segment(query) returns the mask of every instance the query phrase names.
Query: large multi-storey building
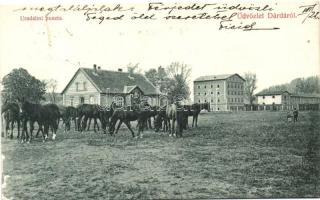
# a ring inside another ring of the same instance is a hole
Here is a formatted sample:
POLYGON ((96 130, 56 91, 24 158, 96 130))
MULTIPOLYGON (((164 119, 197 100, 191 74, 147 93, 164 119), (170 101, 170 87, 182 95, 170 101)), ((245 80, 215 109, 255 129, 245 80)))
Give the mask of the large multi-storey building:
POLYGON ((210 107, 212 111, 233 111, 244 110, 244 87, 245 79, 240 76, 241 75, 235 74, 230 74, 226 75, 218 75, 202 76, 194 80, 194 103, 210 103, 210 107))

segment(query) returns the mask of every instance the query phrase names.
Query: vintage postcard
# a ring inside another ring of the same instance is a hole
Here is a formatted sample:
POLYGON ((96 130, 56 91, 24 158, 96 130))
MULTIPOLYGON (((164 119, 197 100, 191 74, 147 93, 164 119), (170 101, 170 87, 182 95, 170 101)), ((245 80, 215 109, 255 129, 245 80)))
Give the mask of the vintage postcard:
POLYGON ((158 1, 115 1, 101 2, 39 3, 0 4, 1 146, 1 199, 201 199, 230 198, 320 198, 320 188, 320 2, 316 0, 286 1, 158 1))

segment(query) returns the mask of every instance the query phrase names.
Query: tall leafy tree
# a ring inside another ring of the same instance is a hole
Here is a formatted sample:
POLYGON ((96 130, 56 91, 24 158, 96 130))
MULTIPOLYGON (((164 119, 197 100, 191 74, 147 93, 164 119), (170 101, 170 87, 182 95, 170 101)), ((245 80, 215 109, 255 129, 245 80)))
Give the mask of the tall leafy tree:
POLYGON ((171 82, 170 79, 167 74, 165 68, 164 68, 161 66, 160 66, 156 69, 157 68, 153 68, 145 72, 145 76, 154 84, 152 85, 158 86, 161 92, 166 93, 168 90, 169 86, 171 82))
POLYGON ((177 62, 172 62, 166 69, 168 76, 171 80, 170 87, 167 89, 169 89, 168 94, 170 100, 173 101, 178 97, 181 97, 185 99, 190 99, 190 90, 189 85, 191 74, 191 67, 185 64, 177 62))
POLYGON ((257 78, 255 73, 247 72, 244 75, 244 79, 246 80, 244 85, 244 89, 245 97, 248 101, 250 105, 252 105, 255 99, 254 93, 257 88, 257 78))
POLYGON ((24 100, 27 100, 32 102, 39 103, 45 93, 46 89, 46 84, 43 82, 37 79, 33 76, 29 74, 27 70, 22 68, 18 68, 20 69, 14 69, 8 74, 4 77, 2 81, 3 87, 2 96, 5 101, 12 101, 16 102, 24 100))

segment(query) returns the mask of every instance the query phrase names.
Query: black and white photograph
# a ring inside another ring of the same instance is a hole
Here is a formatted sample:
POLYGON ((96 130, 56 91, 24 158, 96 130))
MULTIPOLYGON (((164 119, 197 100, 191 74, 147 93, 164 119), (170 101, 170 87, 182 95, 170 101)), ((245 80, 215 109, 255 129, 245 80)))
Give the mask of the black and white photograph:
POLYGON ((0 13, 1 173, 1 200, 30 199, 41 200, 72 199, 235 199, 320 198, 320 2, 316 0, 230 1, 160 1, 73 1, 65 2, 52 0, 48 2, 0 2, 0 13))

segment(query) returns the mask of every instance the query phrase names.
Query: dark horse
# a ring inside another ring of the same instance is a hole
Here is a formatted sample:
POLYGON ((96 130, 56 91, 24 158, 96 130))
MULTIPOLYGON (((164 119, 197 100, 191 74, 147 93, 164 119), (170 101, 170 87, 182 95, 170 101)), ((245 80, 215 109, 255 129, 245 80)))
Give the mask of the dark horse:
MULTIPOLYGON (((185 126, 189 126, 188 125, 188 116, 192 116, 193 117, 192 126, 193 128, 194 126, 197 127, 198 125, 198 118, 200 111, 204 109, 208 111, 210 111, 210 104, 208 103, 200 103, 202 104, 194 103, 196 104, 188 105, 184 105, 185 115, 184 122, 185 120, 185 126)), ((187 127, 183 127, 185 128, 187 127)))
POLYGON ((77 130, 77 124, 76 120, 77 116, 77 109, 71 106, 66 106, 68 107, 62 106, 59 107, 59 108, 61 116, 64 126, 65 132, 68 131, 70 131, 71 127, 71 121, 75 122, 74 123, 75 130, 77 130))
POLYGON ((162 106, 164 107, 160 107, 157 111, 156 117, 155 115, 154 119, 154 122, 155 132, 158 132, 161 127, 163 132, 169 131, 168 130, 168 119, 166 114, 166 110, 167 106, 162 106))
POLYGON ((17 137, 18 139, 20 136, 20 112, 19 105, 16 103, 5 103, 2 108, 1 110, 1 114, 3 115, 5 122, 5 133, 6 137, 8 135, 8 131, 11 124, 11 132, 10 136, 11 140, 13 138, 13 134, 14 124, 17 123, 18 134, 17 137))
POLYGON ((94 119, 94 130, 96 133, 96 126, 99 130, 98 122, 97 124, 97 120, 98 118, 101 123, 102 127, 105 133, 106 127, 109 123, 109 119, 111 116, 113 112, 113 105, 112 103, 111 107, 96 105, 98 104, 82 104, 77 107, 77 113, 78 119, 77 126, 79 131, 81 132, 86 129, 88 119, 89 121, 88 129, 89 129, 91 121, 91 119, 94 119))
POLYGON ((117 133, 122 123, 124 123, 130 131, 131 132, 133 137, 135 137, 135 135, 131 127, 130 121, 138 121, 138 136, 142 137, 143 135, 140 133, 143 132, 144 126, 150 116, 151 111, 147 109, 142 109, 138 108, 140 109, 129 110, 119 109, 115 110, 111 118, 110 122, 109 133, 112 135, 114 132, 117 121, 119 121, 117 128, 115 133, 117 133))
POLYGON ((23 101, 20 106, 22 113, 22 125, 23 123, 22 139, 30 142, 33 138, 32 133, 34 129, 34 123, 36 122, 38 123, 39 131, 41 130, 43 137, 43 141, 45 141, 48 136, 49 127, 53 130, 53 134, 52 139, 54 140, 56 136, 56 132, 58 128, 58 121, 60 117, 60 114, 58 106, 54 104, 48 104, 44 105, 31 103, 27 101, 23 101), (27 123, 29 120, 30 132, 30 138, 29 136, 27 128, 27 123), (26 133, 26 138, 24 134, 24 133, 26 133))

